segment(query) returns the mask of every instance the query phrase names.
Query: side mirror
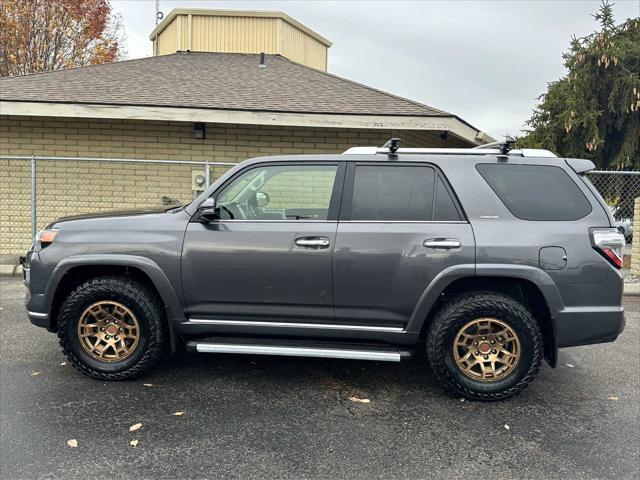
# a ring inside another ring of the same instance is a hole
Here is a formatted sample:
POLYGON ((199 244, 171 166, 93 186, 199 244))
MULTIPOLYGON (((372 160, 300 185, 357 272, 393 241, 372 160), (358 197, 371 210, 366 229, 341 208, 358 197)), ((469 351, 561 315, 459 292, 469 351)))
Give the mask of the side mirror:
POLYGON ((258 207, 262 208, 268 205, 270 201, 270 197, 269 196, 266 192, 265 192, 260 191, 256 192, 256 200, 258 207))
POLYGON ((212 221, 216 219, 216 202, 214 198, 210 197, 202 202, 198 208, 198 215, 200 220, 208 222, 212 221))

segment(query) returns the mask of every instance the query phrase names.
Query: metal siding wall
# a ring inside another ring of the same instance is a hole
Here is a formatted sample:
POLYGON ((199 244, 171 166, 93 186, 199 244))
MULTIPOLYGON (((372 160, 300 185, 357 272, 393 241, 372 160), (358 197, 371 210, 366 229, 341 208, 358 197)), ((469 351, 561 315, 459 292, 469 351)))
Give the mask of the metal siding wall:
POLYGON ((294 61, 319 70, 326 71, 326 67, 327 47, 323 44, 287 22, 280 20, 282 22, 281 33, 282 37, 281 42, 281 49, 280 53, 284 56, 294 61))
POLYGON ((189 28, 189 15, 178 15, 158 36, 158 55, 172 54, 179 50, 190 50, 200 52, 244 53, 255 54, 263 52, 270 54, 278 54, 309 67, 325 71, 327 66, 327 47, 316 39, 280 18, 209 16, 192 14, 191 28, 189 28))
POLYGON ((241 53, 277 53, 277 19, 267 18, 229 17, 202 16, 192 15, 192 50, 206 52, 241 53))
POLYGON ((163 55, 175 53, 176 49, 176 22, 178 18, 175 18, 158 36, 158 55, 163 55))

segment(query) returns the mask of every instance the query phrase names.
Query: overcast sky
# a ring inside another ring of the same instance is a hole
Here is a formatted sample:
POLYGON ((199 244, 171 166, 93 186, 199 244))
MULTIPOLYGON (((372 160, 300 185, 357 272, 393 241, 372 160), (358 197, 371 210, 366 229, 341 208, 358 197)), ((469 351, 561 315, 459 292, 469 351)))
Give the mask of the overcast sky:
MULTIPOLYGON (((517 134, 530 116, 538 95, 545 91, 547 83, 563 75, 562 54, 567 48, 572 35, 580 36, 591 33, 597 27, 591 15, 598 9, 599 1, 532 1, 526 2, 378 1, 170 1, 160 0, 160 10, 166 15, 175 7, 269 10, 281 10, 333 42, 329 52, 329 72, 456 114, 478 128, 497 138, 502 138, 505 133, 517 134)), ((127 38, 128 58, 151 56, 152 48, 148 36, 155 25, 155 0, 111 0, 115 11, 122 15, 127 38)), ((616 0, 614 10, 617 22, 640 15, 640 0, 616 0)))

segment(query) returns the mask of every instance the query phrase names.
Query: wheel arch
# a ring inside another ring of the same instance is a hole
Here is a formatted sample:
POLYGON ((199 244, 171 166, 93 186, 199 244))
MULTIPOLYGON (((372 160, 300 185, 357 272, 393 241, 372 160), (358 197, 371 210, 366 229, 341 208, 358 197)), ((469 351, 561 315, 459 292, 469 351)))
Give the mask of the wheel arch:
POLYGON ((471 274, 467 265, 444 270, 426 289, 405 330, 420 334, 423 337, 436 311, 447 297, 469 291, 494 291, 510 296, 528 307, 540 325, 544 340, 545 360, 554 368, 557 362, 557 351, 555 313, 563 309, 562 300, 553 280, 543 271, 535 267, 504 265, 494 265, 484 266, 478 265, 471 274))
POLYGON ((157 294, 165 308, 165 318, 168 326, 172 353, 177 349, 177 336, 175 330, 175 322, 184 321, 184 310, 169 280, 159 266, 154 262, 144 257, 124 255, 91 255, 70 257, 61 262, 56 268, 47 288, 48 295, 50 331, 56 331, 57 314, 63 301, 72 290, 86 280, 101 276, 118 275, 132 278, 145 285, 157 294))

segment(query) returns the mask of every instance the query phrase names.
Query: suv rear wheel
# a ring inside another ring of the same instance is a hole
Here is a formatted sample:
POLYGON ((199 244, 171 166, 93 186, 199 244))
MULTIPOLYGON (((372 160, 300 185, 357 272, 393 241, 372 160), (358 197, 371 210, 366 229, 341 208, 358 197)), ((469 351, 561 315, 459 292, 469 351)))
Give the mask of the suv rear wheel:
POLYGON ((85 282, 72 291, 65 300, 61 307, 58 319, 58 335, 63 351, 71 363, 84 374, 103 380, 117 380, 131 378, 145 372, 154 365, 164 350, 164 325, 162 315, 162 306, 154 293, 141 283, 125 277, 99 277, 85 282))
POLYGON ((508 296, 492 292, 475 292, 454 297, 439 310, 430 326, 427 338, 427 352, 433 371, 449 390, 471 399, 488 401, 508 398, 522 391, 534 377, 539 370, 543 356, 543 341, 539 326, 525 306, 508 296))

